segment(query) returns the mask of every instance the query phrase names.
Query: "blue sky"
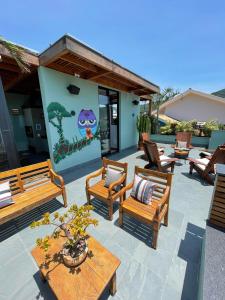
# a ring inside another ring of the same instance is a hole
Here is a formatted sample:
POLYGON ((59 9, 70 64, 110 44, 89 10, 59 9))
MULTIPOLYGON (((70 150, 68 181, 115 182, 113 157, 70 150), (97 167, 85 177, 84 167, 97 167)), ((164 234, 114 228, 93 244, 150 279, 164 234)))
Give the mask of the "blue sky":
POLYGON ((43 50, 65 33, 69 33, 114 60, 163 88, 169 86, 182 91, 190 87, 196 89, 207 92, 212 92, 225 87, 225 0, 163 0, 159 1, 145 0, 115 0, 111 1, 105 0, 64 0, 12 1, 8 0, 1 3, 0 34, 8 39, 39 51, 43 50))

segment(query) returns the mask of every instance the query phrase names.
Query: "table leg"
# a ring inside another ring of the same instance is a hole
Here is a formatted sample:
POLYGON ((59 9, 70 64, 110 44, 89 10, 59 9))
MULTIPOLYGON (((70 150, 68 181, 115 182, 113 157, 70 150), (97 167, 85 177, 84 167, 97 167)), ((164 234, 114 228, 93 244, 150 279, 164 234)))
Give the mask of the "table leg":
POLYGON ((46 279, 41 271, 39 272, 40 274, 41 280, 44 282, 46 282, 46 279))
POLYGON ((112 296, 115 295, 116 291, 116 272, 115 272, 110 282, 110 288, 109 286, 110 292, 110 293, 112 296))

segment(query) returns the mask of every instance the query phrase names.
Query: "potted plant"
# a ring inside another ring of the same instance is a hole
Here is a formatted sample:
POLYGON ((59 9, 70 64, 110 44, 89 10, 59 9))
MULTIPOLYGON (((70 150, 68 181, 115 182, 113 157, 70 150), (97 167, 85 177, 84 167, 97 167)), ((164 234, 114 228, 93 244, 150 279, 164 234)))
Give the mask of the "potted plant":
POLYGON ((88 247, 87 240, 88 236, 85 230, 91 225, 97 226, 98 220, 91 218, 90 211, 94 208, 90 205, 86 205, 79 207, 75 204, 70 207, 66 213, 60 215, 58 212, 55 212, 51 218, 50 213, 45 213, 40 221, 35 221, 31 224, 31 228, 34 228, 47 225, 53 225, 55 228, 51 236, 46 236, 43 238, 38 238, 36 241, 37 246, 38 246, 45 251, 47 251, 51 245, 51 239, 65 238, 65 242, 62 249, 60 253, 62 256, 65 265, 69 267, 75 267, 80 264, 84 261, 88 253, 88 247))
POLYGON ((137 129, 139 133, 139 138, 138 147, 139 151, 141 149, 142 151, 143 147, 142 134, 145 133, 150 134, 151 123, 151 119, 149 115, 145 114, 139 114, 141 115, 137 116, 137 121, 136 123, 137 129))

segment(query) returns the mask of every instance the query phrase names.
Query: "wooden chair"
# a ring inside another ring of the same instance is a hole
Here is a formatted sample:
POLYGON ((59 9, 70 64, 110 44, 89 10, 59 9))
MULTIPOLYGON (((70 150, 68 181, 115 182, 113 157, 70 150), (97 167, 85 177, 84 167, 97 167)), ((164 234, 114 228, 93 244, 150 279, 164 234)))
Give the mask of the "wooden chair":
POLYGON ((145 152, 149 162, 145 167, 146 168, 156 167, 158 171, 163 172, 167 171, 168 168, 171 168, 171 172, 175 171, 174 170, 175 162, 179 160, 176 158, 171 158, 167 156, 163 155, 159 155, 159 150, 158 152, 157 144, 153 142, 147 141, 145 141, 143 145, 144 145, 145 152))
MULTIPOLYGON (((150 141, 149 133, 143 133, 141 134, 142 138, 142 142, 144 143, 146 141, 150 141)), ((164 153, 164 148, 163 147, 159 147, 158 150, 160 155, 163 155, 164 153)), ((147 158, 146 152, 145 155, 147 158)), ((144 150, 145 152, 145 149, 144 150)))
POLYGON ((113 204, 116 200, 120 198, 121 192, 121 190, 117 191, 114 190, 115 187, 119 185, 122 187, 126 187, 127 172, 128 164, 115 161, 104 158, 103 159, 103 166, 101 169, 90 175, 86 178, 86 190, 87 200, 90 205, 91 201, 91 196, 95 197, 100 200, 104 202, 108 205, 109 219, 112 220, 113 218, 113 204), (105 184, 105 179, 107 168, 107 167, 111 167, 115 169, 120 170, 122 171, 122 175, 120 179, 110 184, 108 188, 104 186, 105 184), (99 176, 101 175, 101 180, 99 181, 95 184, 91 186, 90 185, 90 180, 99 176))
MULTIPOLYGON (((212 157, 212 156, 215 151, 216 150, 211 150, 207 149, 207 151, 203 151, 199 153, 200 158, 206 158, 210 160, 212 157)), ((221 145, 219 146, 221 147, 225 147, 225 143, 221 145)))
POLYGON ((184 148, 191 149, 194 147, 191 145, 192 133, 190 132, 177 132, 176 135, 176 144, 171 146, 174 148, 178 147, 178 142, 186 142, 186 147, 184 148))
POLYGON ((126 192, 131 189, 132 189, 134 182, 131 183, 122 189, 120 196, 119 221, 119 225, 122 226, 123 224, 123 213, 128 214, 142 222, 148 224, 153 225, 153 235, 152 246, 155 250, 157 247, 157 242, 160 225, 164 218, 164 225, 168 227, 168 221, 169 203, 172 180, 173 174, 169 173, 163 173, 156 171, 143 169, 136 166, 135 169, 135 174, 139 175, 145 179, 157 184, 157 185, 153 193, 153 198, 152 202, 148 205, 140 202, 131 196, 126 199, 126 192))
POLYGON ((196 159, 191 158, 187 159, 190 161, 190 169, 189 173, 192 174, 194 169, 199 173, 202 178, 208 182, 208 183, 213 185, 213 181, 209 174, 215 174, 215 165, 216 163, 225 164, 225 146, 219 146, 215 151, 210 159, 206 158, 196 159))

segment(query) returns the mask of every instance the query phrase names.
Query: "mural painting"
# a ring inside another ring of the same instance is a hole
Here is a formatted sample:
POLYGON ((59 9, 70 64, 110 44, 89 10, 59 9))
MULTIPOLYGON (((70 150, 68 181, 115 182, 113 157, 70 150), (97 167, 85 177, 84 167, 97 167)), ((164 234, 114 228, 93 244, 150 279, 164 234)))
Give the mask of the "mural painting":
POLYGON ((97 120, 95 115, 93 111, 86 109, 82 109, 78 117, 78 128, 82 138, 80 140, 76 137, 71 141, 65 139, 63 129, 63 118, 70 118, 75 117, 76 114, 75 111, 68 112, 60 103, 56 102, 52 102, 47 106, 48 118, 49 122, 56 128, 59 136, 58 142, 54 145, 53 152, 53 159, 56 164, 63 159, 72 154, 83 149, 85 147, 91 144, 92 140, 100 139, 99 130, 99 124, 97 124, 97 120))

